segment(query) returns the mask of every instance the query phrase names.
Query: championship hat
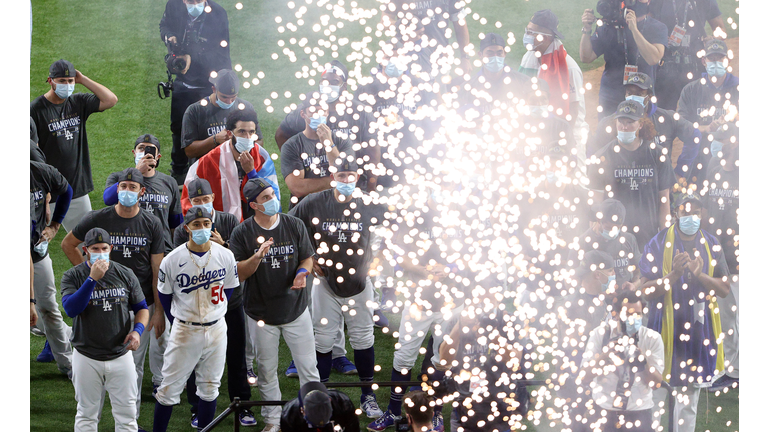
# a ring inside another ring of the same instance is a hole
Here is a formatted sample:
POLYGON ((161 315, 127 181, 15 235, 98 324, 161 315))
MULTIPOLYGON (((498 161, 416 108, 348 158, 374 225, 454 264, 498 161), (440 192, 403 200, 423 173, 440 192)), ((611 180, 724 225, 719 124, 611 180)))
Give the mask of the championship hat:
POLYGON ((187 186, 189 196, 189 200, 197 197, 202 196, 213 194, 213 192, 209 182, 205 179, 198 178, 191 181, 187 186))
POLYGON ((184 224, 187 225, 197 219, 201 218, 205 218, 212 219, 212 216, 210 212, 202 206, 194 206, 188 210, 185 216, 184 220, 184 224))
POLYGON ((728 49, 726 42, 716 38, 708 41, 705 45, 705 55, 708 56, 714 54, 727 55, 728 49))
POLYGON ((304 415, 307 422, 311 424, 311 427, 318 428, 324 427, 330 420, 332 415, 332 406, 330 397, 326 388, 321 382, 309 382, 301 386, 299 393, 299 401, 304 410, 304 415))
POLYGON ((605 270, 614 268, 614 260, 608 253, 597 250, 592 250, 585 253, 583 258, 576 269, 575 276, 579 278, 582 278, 596 270, 605 270))
POLYGON ((337 172, 357 172, 358 168, 358 165, 353 157, 351 161, 349 156, 344 158, 338 158, 332 166, 331 165, 330 171, 334 173, 337 172))
POLYGON ((688 194, 682 194, 676 199, 672 210, 684 208, 687 203, 695 202, 701 207, 705 206, 700 197, 693 193, 688 194))
POLYGON ((323 72, 321 75, 321 78, 328 73, 332 73, 341 77, 344 83, 346 82, 348 77, 348 69, 343 63, 338 60, 333 60, 323 72))
POLYGON ((76 71, 72 63, 64 59, 61 59, 54 62, 49 68, 49 77, 52 78, 70 77, 74 78, 76 75, 76 71))
POLYGON ((263 179, 259 177, 248 180, 243 189, 243 193, 248 203, 255 201, 258 196, 265 190, 272 187, 270 183, 263 179))
POLYGON ((108 232, 101 228, 95 227, 88 231, 85 237, 84 242, 85 246, 89 247, 95 244, 104 243, 111 244, 111 238, 108 232))
POLYGON ((209 80, 214 86, 217 91, 226 95, 237 95, 240 85, 239 79, 237 75, 233 70, 227 69, 223 69, 217 72, 216 77, 210 77, 209 80))
POLYGON ((737 125, 733 122, 729 122, 720 126, 717 130, 713 135, 714 140, 719 141, 723 143, 730 143, 733 137, 738 140, 739 133, 739 129, 737 125))
POLYGON ((559 23, 559 21, 555 14, 549 9, 545 9, 536 12, 531 19, 530 22, 534 24, 552 31, 555 36, 559 39, 564 39, 563 34, 559 32, 557 28, 559 23))
POLYGON ((616 113, 616 118, 628 118, 636 121, 640 120, 643 116, 645 110, 643 105, 637 101, 631 100, 627 100, 619 103, 616 113))
POLYGON ((600 220, 606 222, 610 221, 620 225, 622 225, 626 216, 626 208, 620 201, 609 197, 593 207, 594 211, 601 214, 600 220))
POLYGON ((125 181, 132 181, 138 183, 143 187, 144 185, 144 177, 138 169, 134 168, 128 168, 118 173, 117 183, 125 181))
POLYGON ((651 89, 653 87, 653 83, 651 77, 644 73, 640 72, 637 72, 631 75, 625 85, 633 85, 645 90, 651 89))
POLYGON ((153 135, 151 134, 144 134, 136 139, 134 147, 135 148, 140 144, 144 143, 148 143, 154 145, 158 150, 159 152, 160 146, 159 140, 153 135))
POLYGON ((506 47, 506 42, 504 38, 498 34, 494 33, 487 33, 480 43, 480 50, 481 52, 486 48, 490 46, 499 46, 506 47))

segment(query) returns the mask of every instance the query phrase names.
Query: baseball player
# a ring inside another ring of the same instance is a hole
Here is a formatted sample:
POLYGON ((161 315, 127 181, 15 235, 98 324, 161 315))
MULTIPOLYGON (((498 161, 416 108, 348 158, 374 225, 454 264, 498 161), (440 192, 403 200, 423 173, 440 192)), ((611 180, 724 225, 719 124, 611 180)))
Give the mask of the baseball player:
MULTIPOLYGON (((371 236, 371 226, 381 224, 385 216, 386 207, 373 203, 369 195, 355 191, 359 174, 356 162, 341 158, 329 169, 336 188, 310 194, 288 213, 303 221, 316 249, 317 256, 313 265, 315 276, 312 297, 312 313, 318 369, 322 382, 328 381, 332 365, 332 350, 340 325, 346 324, 359 376, 361 381, 372 381, 374 373, 373 286, 368 276, 368 270, 372 259, 373 251, 369 243, 371 236)), ((376 401, 375 395, 370 386, 362 387, 361 406, 369 418, 378 418, 383 414, 376 401)))
POLYGON ((160 385, 163 357, 166 341, 165 331, 166 321, 156 295, 157 277, 165 246, 162 226, 158 218, 141 208, 139 202, 145 192, 143 175, 135 168, 128 168, 118 174, 118 204, 88 213, 62 241, 62 249, 72 264, 77 265, 84 261, 83 254, 77 249, 89 230, 95 227, 103 228, 110 234, 113 246, 110 255, 111 259, 131 269, 138 279, 149 307, 150 319, 146 334, 142 334, 141 346, 133 353, 137 376, 138 392, 136 407, 137 419, 139 415, 145 356, 149 349, 150 365, 154 385, 160 385))
MULTIPOLYGON (((248 371, 252 374, 250 367, 246 368, 246 323, 243 308, 243 300, 242 289, 236 288, 228 302, 225 318, 227 325, 227 346, 226 359, 228 378, 228 393, 231 402, 237 396, 242 401, 250 400, 251 393, 249 383, 253 386, 257 385, 257 377, 253 373, 251 382, 248 371)), ((235 216, 229 213, 214 211, 213 206, 214 195, 209 182, 204 179, 196 179, 188 184, 189 196, 192 204, 202 206, 211 213, 212 217, 211 241, 228 248, 230 236, 232 232, 239 222, 235 216)), ((193 371, 187 382, 187 398, 190 404, 193 415, 191 423, 194 428, 198 426, 197 411, 199 400, 196 394, 196 375, 193 371)), ((244 426, 252 426, 256 423, 255 418, 250 410, 245 409, 240 412, 239 422, 244 426)), ((189 236, 186 230, 180 228, 174 233, 175 247, 181 246, 189 241, 189 236)))
MULTIPOLYGON (((241 281, 245 281, 245 312, 248 317, 249 333, 255 339, 260 382, 259 387, 262 400, 280 400, 281 394, 277 379, 277 365, 279 340, 281 333, 291 352, 299 375, 300 385, 320 379, 316 364, 315 345, 312 322, 308 308, 310 296, 306 288, 308 275, 313 269, 314 249, 304 224, 296 217, 279 213, 279 202, 270 183, 260 178, 253 178, 246 183, 243 193, 250 208, 256 213, 236 227, 230 240, 230 248, 238 261, 238 271, 241 281)), ((265 407, 261 411, 266 423, 264 432, 276 432, 280 430, 280 407, 265 407)))
POLYGON ((283 408, 280 423, 282 432, 300 431, 305 432, 333 432, 337 431, 350 432, 359 432, 360 428, 354 405, 345 393, 335 390, 328 390, 321 382, 309 382, 300 387, 299 397, 288 402, 283 408))
POLYGON ((200 399, 198 407, 198 429, 207 426, 214 418, 219 385, 224 371, 227 342, 227 324, 225 318, 229 296, 239 285, 237 266, 232 252, 211 240, 212 214, 202 206, 194 206, 186 214, 184 228, 192 239, 187 243, 174 249, 162 262, 158 278, 158 293, 171 326, 162 373, 163 378, 155 396, 157 400, 154 415, 154 432, 166 432, 173 406, 179 403, 181 394, 191 373, 195 371, 197 378, 197 394, 200 399))
POLYGON ((101 408, 102 395, 105 390, 109 392, 116 431, 138 431, 135 407, 137 395, 136 374, 132 356, 128 353, 137 349, 149 316, 144 296, 138 280, 130 268, 110 260, 111 238, 105 229, 91 228, 85 236, 84 249, 87 260, 66 271, 61 279, 62 301, 65 312, 73 318, 72 355, 73 378, 77 408, 74 429, 79 432, 97 431, 101 408), (131 310, 135 316, 133 327, 131 321, 131 310))
POLYGON ((44 163, 30 162, 30 193, 32 218, 35 226, 31 234, 31 257, 33 264, 33 283, 35 304, 39 318, 38 325, 47 338, 43 351, 38 357, 38 361, 51 361, 55 359, 60 372, 70 375, 72 354, 69 338, 71 329, 64 323, 58 306, 52 261, 48 253, 48 242, 54 238, 67 213, 73 190, 63 175, 55 168, 44 163), (55 208, 49 226, 46 222, 46 198, 47 194, 56 195, 59 205, 55 208))

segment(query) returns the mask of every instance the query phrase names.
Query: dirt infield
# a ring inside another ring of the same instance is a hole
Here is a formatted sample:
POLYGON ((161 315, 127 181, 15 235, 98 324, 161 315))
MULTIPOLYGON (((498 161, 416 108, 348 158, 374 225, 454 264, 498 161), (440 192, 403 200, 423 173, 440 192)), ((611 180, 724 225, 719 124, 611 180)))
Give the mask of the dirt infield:
MULTIPOLYGON (((586 91, 586 107, 587 113, 586 120, 590 126, 590 130, 594 131, 598 123, 597 111, 598 101, 598 97, 600 86, 600 81, 604 66, 596 69, 584 72, 584 84, 591 83, 592 89, 586 91)), ((739 75, 739 37, 727 39, 728 47, 733 53, 733 58, 730 63, 733 69, 732 73, 737 76, 739 75)), ((673 145, 673 149, 672 160, 674 165, 682 148, 682 143, 676 139, 673 145)))

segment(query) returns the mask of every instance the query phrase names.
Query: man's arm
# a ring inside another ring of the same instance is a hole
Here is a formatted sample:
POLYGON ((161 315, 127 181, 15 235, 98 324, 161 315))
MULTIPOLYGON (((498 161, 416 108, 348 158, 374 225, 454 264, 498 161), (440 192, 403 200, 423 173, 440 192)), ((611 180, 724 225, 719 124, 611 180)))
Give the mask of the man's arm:
POLYGON ((582 33, 579 50, 580 60, 584 63, 590 63, 597 59, 598 55, 594 52, 591 39, 592 25, 596 20, 594 15, 592 9, 586 9, 582 16, 582 33))
MULTIPOLYGON (((237 271, 240 283, 246 280, 256 272, 256 270, 271 246, 274 243, 273 238, 270 238, 262 244, 257 252, 248 259, 237 262, 237 271)), ((230 243, 230 247, 235 249, 239 246, 230 243)))
MULTIPOLYGON (((35 298, 34 293, 34 266, 31 254, 30 255, 30 298, 31 300, 35 298)), ((38 317, 34 304, 30 300, 30 326, 36 325, 38 317)))
POLYGON ((453 22, 453 25, 459 48, 459 52, 462 70, 465 74, 471 72, 471 60, 464 57, 468 55, 465 51, 465 49, 468 45, 470 41, 470 37, 468 27, 464 18, 460 18, 453 22))
POLYGON ((102 112, 115 106, 118 101, 117 96, 110 90, 106 87, 92 80, 84 75, 78 70, 76 70, 75 82, 83 85, 89 90, 98 98, 100 102, 98 111, 102 112))
POLYGON ((727 29, 723 20, 722 15, 720 15, 712 19, 708 20, 708 22, 712 31, 713 36, 720 39, 726 39, 727 35, 726 30, 727 29), (719 27, 720 31, 716 31, 719 27))
POLYGON ((647 41, 638 28, 635 14, 633 10, 628 10, 626 16, 627 25, 630 30, 637 47, 640 54, 647 63, 652 66, 658 64, 664 56, 665 48, 664 44, 653 44, 647 41))
POLYGON ((73 266, 75 266, 85 261, 85 257, 78 250, 78 245, 83 242, 83 240, 76 238, 71 230, 65 237, 62 241, 61 246, 62 250, 65 254, 73 266))
POLYGON ((158 339, 161 336, 165 329, 165 324, 164 309, 159 297, 158 290, 158 280, 159 270, 164 254, 160 253, 151 255, 152 277, 152 287, 155 309, 148 326, 147 331, 155 329, 155 334, 158 339))
POLYGON ((659 212, 658 216, 659 220, 659 225, 660 229, 664 229, 667 225, 668 221, 670 221, 670 189, 665 189, 658 192, 659 206, 659 212))
POLYGON ((282 128, 283 127, 278 127, 278 128, 275 133, 275 141, 277 145, 279 150, 281 150, 283 145, 291 136, 288 135, 282 128))
POLYGON ((448 336, 439 347, 440 367, 446 370, 450 369, 453 361, 458 355, 458 351, 461 345, 460 345, 462 333, 461 326, 461 320, 460 317, 448 336))
POLYGON ((330 176, 312 179, 304 179, 304 170, 297 170, 299 174, 297 175, 293 173, 289 174, 285 179, 286 186, 288 187, 292 195, 301 198, 311 193, 318 192, 331 188, 331 178, 330 176))

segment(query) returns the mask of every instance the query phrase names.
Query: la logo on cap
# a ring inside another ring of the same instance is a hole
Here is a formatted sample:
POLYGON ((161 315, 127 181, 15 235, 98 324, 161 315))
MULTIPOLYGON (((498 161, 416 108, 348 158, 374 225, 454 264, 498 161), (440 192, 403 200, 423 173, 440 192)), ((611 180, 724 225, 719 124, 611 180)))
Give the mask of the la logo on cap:
POLYGON ((202 194, 202 192, 201 188, 198 188, 197 191, 198 194, 202 194))
POLYGON ((128 172, 130 173, 127 173, 127 180, 131 180, 132 178, 132 173, 128 172))
POLYGON ((103 240, 103 238, 101 234, 98 234, 98 238, 97 238, 99 242, 102 242, 103 240))

